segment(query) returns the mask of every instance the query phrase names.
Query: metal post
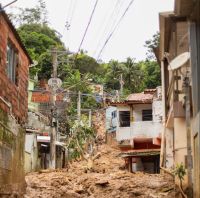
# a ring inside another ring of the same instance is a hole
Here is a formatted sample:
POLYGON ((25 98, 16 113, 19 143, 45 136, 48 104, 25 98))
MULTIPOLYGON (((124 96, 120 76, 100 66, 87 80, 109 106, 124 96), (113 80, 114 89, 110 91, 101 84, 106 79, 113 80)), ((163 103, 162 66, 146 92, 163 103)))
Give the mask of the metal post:
MULTIPOLYGON (((51 133, 50 144, 50 167, 53 169, 57 168, 56 167, 56 143, 55 145, 56 139, 56 122, 57 122, 55 118, 53 118, 54 115, 52 115, 51 133)), ((57 78, 57 64, 58 66, 57 57, 57 50, 55 47, 52 52, 52 57, 53 57, 52 61, 53 65, 53 78, 57 78)), ((52 112, 52 114, 56 113, 55 112, 56 93, 57 92, 53 89, 51 92, 52 112)))

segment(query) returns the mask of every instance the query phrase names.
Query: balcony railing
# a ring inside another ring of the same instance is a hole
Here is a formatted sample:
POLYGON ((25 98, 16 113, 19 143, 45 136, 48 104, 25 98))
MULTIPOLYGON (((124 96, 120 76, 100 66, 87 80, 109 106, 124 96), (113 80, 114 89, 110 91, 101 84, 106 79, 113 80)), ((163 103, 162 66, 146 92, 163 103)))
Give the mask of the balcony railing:
POLYGON ((116 137, 118 141, 129 139, 138 138, 152 138, 159 137, 162 131, 162 127, 163 127, 161 122, 145 121, 139 121, 137 122, 133 122, 130 127, 119 127, 117 130, 117 132, 116 137))

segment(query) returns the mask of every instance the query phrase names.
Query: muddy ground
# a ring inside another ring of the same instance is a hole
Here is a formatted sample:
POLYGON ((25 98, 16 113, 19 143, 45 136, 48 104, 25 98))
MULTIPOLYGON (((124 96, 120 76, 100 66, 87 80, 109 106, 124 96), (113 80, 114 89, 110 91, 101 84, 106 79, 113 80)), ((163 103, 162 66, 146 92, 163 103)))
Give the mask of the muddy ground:
POLYGON ((132 198, 136 197, 141 198, 171 198, 175 197, 174 190, 174 183, 172 177, 168 175, 154 174, 145 174, 140 172, 136 173, 130 173, 125 170, 122 170, 122 166, 124 162, 119 156, 119 151, 104 144, 98 148, 100 154, 99 158, 95 160, 93 171, 86 171, 87 164, 85 160, 73 162, 68 169, 56 170, 57 171, 47 170, 33 173, 29 173, 26 177, 27 187, 25 198, 87 198, 132 198))

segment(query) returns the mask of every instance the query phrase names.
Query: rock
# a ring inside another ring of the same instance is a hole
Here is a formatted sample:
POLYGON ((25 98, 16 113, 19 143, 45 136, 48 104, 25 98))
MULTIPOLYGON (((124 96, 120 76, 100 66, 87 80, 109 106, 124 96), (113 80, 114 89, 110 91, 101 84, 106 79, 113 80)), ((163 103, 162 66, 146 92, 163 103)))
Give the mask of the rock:
POLYGON ((80 197, 82 196, 77 193, 71 190, 69 191, 68 191, 60 197, 64 198, 82 198, 80 197))
POLYGON ((99 185, 100 186, 105 187, 109 184, 108 180, 99 180, 95 182, 95 185, 99 185))
POLYGON ((81 194, 84 192, 83 186, 82 185, 80 186, 76 186, 74 189, 75 192, 81 194))

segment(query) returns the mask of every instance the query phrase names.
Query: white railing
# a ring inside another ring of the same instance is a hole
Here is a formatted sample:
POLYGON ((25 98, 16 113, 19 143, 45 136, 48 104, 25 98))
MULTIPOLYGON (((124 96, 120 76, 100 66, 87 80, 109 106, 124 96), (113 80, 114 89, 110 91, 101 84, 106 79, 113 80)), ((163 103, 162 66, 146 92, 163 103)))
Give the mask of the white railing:
POLYGON ((162 131, 162 127, 163 127, 161 122, 145 121, 140 121, 136 122, 132 122, 130 127, 119 127, 117 128, 117 132, 116 137, 118 141, 125 140, 125 139, 142 138, 152 138, 159 137, 162 131))

